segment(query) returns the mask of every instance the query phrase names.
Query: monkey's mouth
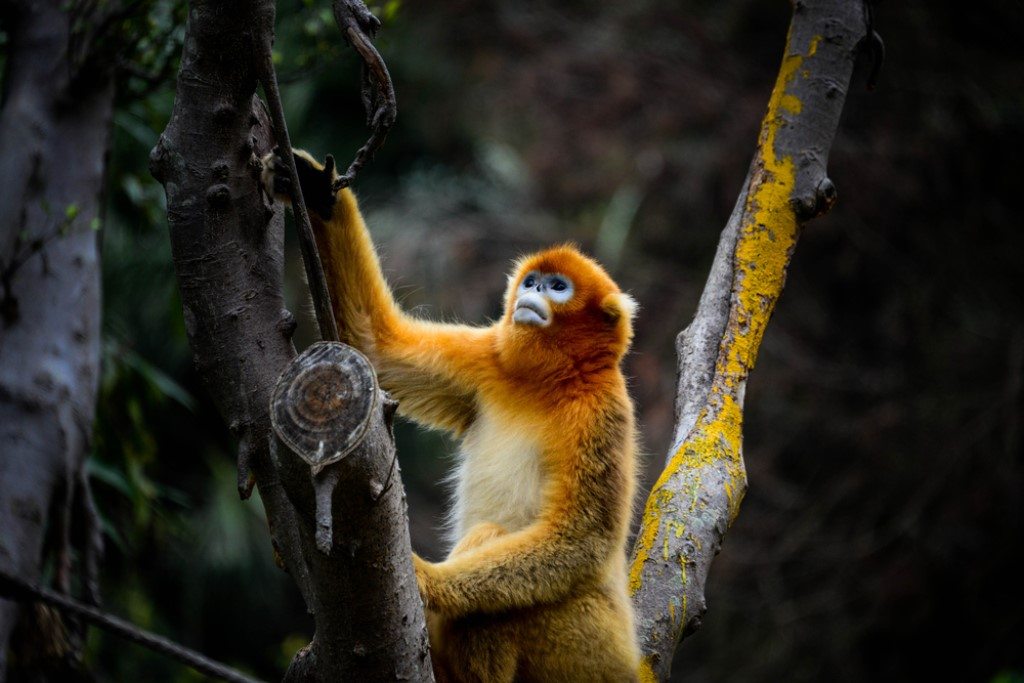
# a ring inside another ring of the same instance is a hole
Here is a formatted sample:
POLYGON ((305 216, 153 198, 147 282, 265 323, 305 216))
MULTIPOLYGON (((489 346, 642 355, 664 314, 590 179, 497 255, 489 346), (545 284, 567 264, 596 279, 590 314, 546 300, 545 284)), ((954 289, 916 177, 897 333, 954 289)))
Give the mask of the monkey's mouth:
POLYGON ((548 310, 540 303, 527 299, 518 301, 514 310, 513 317, 513 322, 539 326, 545 326, 548 322, 548 310))

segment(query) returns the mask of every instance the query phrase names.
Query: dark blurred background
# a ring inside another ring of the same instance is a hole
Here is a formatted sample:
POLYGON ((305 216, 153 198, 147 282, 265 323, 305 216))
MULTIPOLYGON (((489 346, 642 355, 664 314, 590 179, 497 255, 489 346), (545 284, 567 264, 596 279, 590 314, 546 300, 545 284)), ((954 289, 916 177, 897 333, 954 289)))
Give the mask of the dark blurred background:
MULTIPOLYGON (((856 73, 829 165, 841 199, 830 215, 806 227, 748 390, 744 447, 751 490, 712 570, 705 625, 676 656, 679 681, 1024 681, 1024 462, 1021 442, 1024 323, 1020 193, 1024 127, 1024 5, 1018 0, 985 0, 976 4, 882 2, 875 19, 889 51, 876 92, 866 92, 864 64, 856 73)), ((396 79, 399 120, 385 147, 356 185, 391 278, 406 305, 433 317, 481 323, 496 315, 509 261, 521 252, 571 238, 596 255, 642 306, 628 370, 644 434, 645 490, 659 471, 669 442, 675 381, 673 337, 691 319, 718 237, 740 189, 783 50, 791 6, 754 0, 509 2, 504 0, 391 1, 375 6, 386 22, 378 43, 396 79)), ((102 581, 108 607, 132 620, 269 679, 279 678, 294 651, 311 637, 311 623, 290 580, 274 567, 260 504, 236 499, 232 441, 192 370, 170 258, 163 192, 147 172, 148 154, 169 117, 174 83, 151 89, 126 80, 116 118, 104 234, 104 370, 91 471, 108 541, 102 581)), ((358 92, 358 67, 339 39, 325 3, 281 1, 277 48, 292 139, 318 156, 350 157, 366 135, 358 92)), ((416 549, 435 559, 452 443, 403 423, 397 433, 416 549)), ((87 655, 104 680, 189 681, 197 676, 157 656, 92 630, 87 655)), ((290 244, 289 285, 304 344, 313 332, 296 248, 290 244)), ((167 4, 154 27, 180 21, 180 7, 167 4)))

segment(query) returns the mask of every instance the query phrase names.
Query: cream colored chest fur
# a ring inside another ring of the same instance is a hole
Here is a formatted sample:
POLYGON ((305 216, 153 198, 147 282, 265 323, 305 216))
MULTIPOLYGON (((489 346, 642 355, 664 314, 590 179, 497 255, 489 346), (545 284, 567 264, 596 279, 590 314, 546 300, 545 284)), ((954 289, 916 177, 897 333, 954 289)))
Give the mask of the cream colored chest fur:
POLYGON ((489 522, 500 524, 510 531, 521 529, 535 520, 539 510, 544 482, 540 458, 539 435, 535 425, 501 412, 496 408, 484 406, 462 440, 459 450, 459 462, 454 475, 455 500, 450 514, 449 541, 453 545, 476 523, 489 522))

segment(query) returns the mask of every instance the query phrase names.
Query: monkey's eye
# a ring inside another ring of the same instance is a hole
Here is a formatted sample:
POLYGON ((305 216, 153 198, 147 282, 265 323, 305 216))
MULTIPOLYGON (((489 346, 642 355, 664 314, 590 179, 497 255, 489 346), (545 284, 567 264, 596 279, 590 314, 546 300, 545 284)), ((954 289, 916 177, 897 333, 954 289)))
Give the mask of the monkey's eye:
POLYGON ((566 290, 568 286, 566 282, 559 278, 554 278, 551 282, 551 286, 552 290, 557 292, 561 292, 566 290))
POLYGON ((533 288, 536 283, 536 279, 532 274, 524 280, 523 285, 527 288, 533 288))

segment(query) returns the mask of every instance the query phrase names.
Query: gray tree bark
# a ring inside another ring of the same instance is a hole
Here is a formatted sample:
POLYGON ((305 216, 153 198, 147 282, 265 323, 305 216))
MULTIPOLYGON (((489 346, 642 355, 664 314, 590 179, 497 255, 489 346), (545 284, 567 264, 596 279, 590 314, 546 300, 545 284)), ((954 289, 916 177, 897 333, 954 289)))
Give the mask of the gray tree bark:
MULTIPOLYGON (((39 581, 48 523, 57 560, 56 587, 66 593, 71 588, 71 517, 86 528, 81 551, 84 599, 96 602, 95 577, 100 538, 83 465, 88 451, 98 383, 100 352, 100 263, 97 232, 113 109, 114 87, 110 69, 89 61, 92 45, 71 34, 75 8, 57 0, 7 2, 2 10, 9 42, 0 125, 0 322, 0 530, 0 568, 34 583, 39 581)), ((5 656, 11 631, 22 609, 15 603, 0 599, 0 681, 6 676, 5 656)))
POLYGON ((314 642, 295 659, 286 681, 310 680, 309 666, 315 662, 319 680, 433 680, 424 614, 412 565, 406 501, 392 433, 392 423, 397 404, 379 388, 373 368, 365 357, 350 346, 333 342, 315 344, 287 367, 275 390, 271 412, 278 443, 274 456, 290 496, 305 516, 313 510, 315 524, 304 523, 300 529, 303 550, 314 584, 333 588, 318 592, 311 607, 317 628, 314 642))
POLYGON ((238 438, 239 493, 247 499, 255 483, 265 506, 275 555, 294 579, 305 597, 310 591, 299 545, 298 520, 269 459, 269 445, 272 435, 267 408, 276 377, 295 354, 291 341, 296 321, 285 307, 283 295, 283 219, 281 210, 270 207, 259 185, 260 158, 272 149, 272 132, 264 106, 256 96, 257 74, 255 67, 267 11, 272 25, 273 4, 240 1, 191 4, 171 120, 151 154, 151 173, 165 186, 172 253, 182 301, 186 330, 196 367, 232 433, 238 438))
POLYGON ((782 65, 763 123, 756 154, 732 215, 723 231, 695 319, 677 338, 679 377, 677 392, 675 437, 663 473, 649 496, 633 553, 630 582, 643 654, 642 681, 668 680, 677 643, 698 628, 706 608, 704 589, 710 566, 739 508, 748 483, 742 453, 742 412, 747 378, 754 365, 762 336, 784 286, 786 271, 802 224, 829 209, 837 196, 826 171, 828 155, 844 103, 859 45, 869 32, 867 5, 847 0, 796 0, 782 65))

